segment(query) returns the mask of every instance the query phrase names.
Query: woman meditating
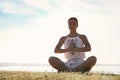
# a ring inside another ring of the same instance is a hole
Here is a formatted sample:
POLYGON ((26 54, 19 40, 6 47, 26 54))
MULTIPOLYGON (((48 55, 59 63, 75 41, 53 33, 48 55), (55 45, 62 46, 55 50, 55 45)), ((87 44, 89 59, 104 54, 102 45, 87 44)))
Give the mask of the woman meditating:
POLYGON ((50 57, 49 60, 50 65, 54 68, 58 70, 58 72, 64 72, 68 71, 66 72, 72 71, 79 72, 83 73, 91 70, 91 68, 95 65, 97 60, 95 56, 91 56, 89 57, 85 60, 84 61, 85 57, 85 52, 91 51, 91 47, 89 42, 86 36, 87 35, 83 35, 78 33, 77 34, 78 22, 77 18, 73 17, 71 17, 68 21, 69 28, 70 32, 68 35, 64 36, 61 37, 57 45, 56 46, 54 51, 56 52, 54 53, 60 53, 58 54, 64 53, 64 55, 67 60, 67 62, 63 62, 63 61, 56 57, 50 57), (64 49, 60 48, 64 45, 64 49))

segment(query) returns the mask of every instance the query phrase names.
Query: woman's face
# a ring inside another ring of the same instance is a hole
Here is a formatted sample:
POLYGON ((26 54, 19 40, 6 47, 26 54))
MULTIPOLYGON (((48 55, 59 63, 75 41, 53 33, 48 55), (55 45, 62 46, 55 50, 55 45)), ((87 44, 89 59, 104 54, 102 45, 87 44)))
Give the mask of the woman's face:
POLYGON ((70 21, 69 19, 68 26, 69 24, 69 29, 72 30, 76 30, 77 26, 78 28, 78 23, 75 19, 71 19, 70 21))

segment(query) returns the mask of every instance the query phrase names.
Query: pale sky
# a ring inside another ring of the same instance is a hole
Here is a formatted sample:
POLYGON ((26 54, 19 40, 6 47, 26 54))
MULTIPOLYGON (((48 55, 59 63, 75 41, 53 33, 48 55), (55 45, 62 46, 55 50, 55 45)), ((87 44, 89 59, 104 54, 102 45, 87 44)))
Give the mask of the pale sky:
POLYGON ((48 63, 48 58, 51 56, 56 56, 60 58, 64 61, 64 55, 62 54, 54 54, 54 49, 59 40, 61 36, 66 36, 69 32, 67 21, 70 17, 74 17, 78 18, 79 26, 80 27, 76 30, 81 34, 85 34, 87 36, 92 48, 92 52, 86 52, 86 58, 92 55, 96 56, 98 59, 97 63, 100 64, 100 63, 105 64, 120 64, 120 36, 119 38, 120 32, 120 0, 68 0, 70 1, 64 0, 0 0, 0 63, 5 63, 3 62, 12 63, 48 63))

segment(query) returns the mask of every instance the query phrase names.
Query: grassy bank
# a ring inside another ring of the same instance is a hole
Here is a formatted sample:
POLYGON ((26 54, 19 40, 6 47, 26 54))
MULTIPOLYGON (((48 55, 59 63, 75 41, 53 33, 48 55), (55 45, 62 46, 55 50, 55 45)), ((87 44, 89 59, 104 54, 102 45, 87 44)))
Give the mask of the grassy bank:
POLYGON ((82 74, 74 72, 73 74, 73 72, 69 73, 64 73, 50 72, 20 72, 16 71, 18 72, 12 71, 0 71, 0 80, 120 80, 120 75, 109 74, 99 73, 94 73, 82 74))

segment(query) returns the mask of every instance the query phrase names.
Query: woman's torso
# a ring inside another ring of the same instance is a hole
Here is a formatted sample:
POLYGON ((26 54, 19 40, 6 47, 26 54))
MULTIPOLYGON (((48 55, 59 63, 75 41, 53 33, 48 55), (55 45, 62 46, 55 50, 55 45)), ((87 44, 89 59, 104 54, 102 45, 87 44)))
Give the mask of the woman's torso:
MULTIPOLYGON (((64 48, 66 49, 70 46, 71 40, 73 40, 73 44, 74 42, 76 48, 80 48, 84 47, 84 44, 81 38, 80 39, 80 35, 75 36, 77 37, 71 37, 67 36, 64 42, 64 48)), ((64 55, 67 60, 78 59, 84 60, 85 56, 85 53, 83 52, 67 52, 65 53, 64 54, 64 55)))

